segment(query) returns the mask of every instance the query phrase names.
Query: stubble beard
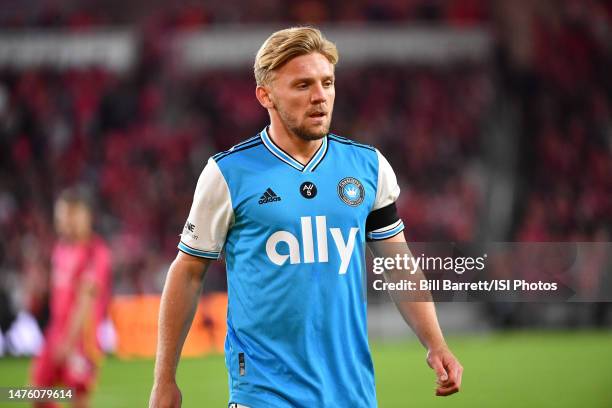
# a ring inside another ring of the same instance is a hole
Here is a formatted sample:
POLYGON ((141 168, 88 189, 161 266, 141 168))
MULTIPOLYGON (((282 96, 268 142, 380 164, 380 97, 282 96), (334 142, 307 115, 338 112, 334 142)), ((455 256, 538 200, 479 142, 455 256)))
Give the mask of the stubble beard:
POLYGON ((296 120, 281 109, 277 108, 280 118, 286 128, 301 139, 307 141, 312 141, 321 139, 327 135, 329 131, 331 120, 331 112, 328 113, 328 119, 326 123, 324 123, 322 128, 318 131, 314 131, 310 129, 304 125, 297 125, 296 120))

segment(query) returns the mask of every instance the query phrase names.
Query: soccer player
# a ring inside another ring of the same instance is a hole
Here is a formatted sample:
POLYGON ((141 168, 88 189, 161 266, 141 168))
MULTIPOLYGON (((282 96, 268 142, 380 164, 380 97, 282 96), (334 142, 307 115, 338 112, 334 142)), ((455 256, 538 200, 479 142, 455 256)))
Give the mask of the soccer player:
MULTIPOLYGON (((110 293, 110 253, 104 241, 92 231, 92 209, 87 197, 83 192, 75 189, 64 191, 56 202, 54 210, 55 226, 59 239, 53 250, 51 278, 51 318, 45 334, 45 343, 41 352, 34 362, 32 373, 32 384, 38 387, 66 386, 74 389, 73 407, 89 407, 89 395, 96 378, 97 367, 101 354, 96 335, 96 330, 104 315, 110 293)), ((37 407, 53 407, 58 405, 52 403, 37 403, 37 407)))
MULTIPOLYGON (((193 316, 207 266, 224 251, 227 269, 228 293, 226 364, 229 373, 230 407, 270 408, 301 407, 377 407, 373 368, 367 337, 363 271, 365 240, 385 240, 406 245, 395 204, 400 190, 388 161, 375 148, 329 133, 335 95, 334 68, 338 58, 336 47, 313 28, 300 26, 273 33, 258 50, 254 66, 257 100, 269 113, 271 124, 252 138, 210 158, 199 179, 191 209, 178 246, 180 251, 169 270, 161 302, 158 349, 150 407, 180 407, 182 395, 174 379, 180 352, 193 316)), ((428 350, 428 362, 438 376, 437 395, 449 395, 459 390, 462 368, 445 343, 431 302, 404 302, 397 306, 428 350)))

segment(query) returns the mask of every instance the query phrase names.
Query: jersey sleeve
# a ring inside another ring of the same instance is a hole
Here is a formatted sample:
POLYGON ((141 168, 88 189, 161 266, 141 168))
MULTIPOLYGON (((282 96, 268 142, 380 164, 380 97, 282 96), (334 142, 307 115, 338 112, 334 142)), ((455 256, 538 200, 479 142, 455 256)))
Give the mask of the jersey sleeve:
POLYGON ((226 236, 234 217, 230 194, 228 185, 215 160, 211 158, 200 175, 196 188, 192 205, 187 221, 183 229, 178 247, 180 251, 194 256, 211 259, 218 259, 225 242, 226 236))
POLYGON ((98 238, 91 244, 92 246, 87 255, 87 259, 88 259, 82 279, 95 285, 99 293, 105 293, 109 290, 111 275, 111 256, 109 248, 98 238))
POLYGON ((379 164, 378 169, 378 176, 377 189, 375 201, 371 211, 366 220, 366 238, 368 241, 381 240, 392 237, 403 231, 404 225, 397 213, 397 209, 395 203, 400 194, 400 190, 395 173, 384 156, 376 149, 379 164))

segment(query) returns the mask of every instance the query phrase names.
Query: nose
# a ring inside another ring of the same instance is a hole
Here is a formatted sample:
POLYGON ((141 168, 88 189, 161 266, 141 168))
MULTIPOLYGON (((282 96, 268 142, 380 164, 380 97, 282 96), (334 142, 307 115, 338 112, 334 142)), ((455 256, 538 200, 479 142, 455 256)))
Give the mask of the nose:
POLYGON ((327 96, 324 88, 322 83, 316 83, 312 88, 311 99, 311 103, 314 104, 320 104, 326 102, 327 98, 327 96))

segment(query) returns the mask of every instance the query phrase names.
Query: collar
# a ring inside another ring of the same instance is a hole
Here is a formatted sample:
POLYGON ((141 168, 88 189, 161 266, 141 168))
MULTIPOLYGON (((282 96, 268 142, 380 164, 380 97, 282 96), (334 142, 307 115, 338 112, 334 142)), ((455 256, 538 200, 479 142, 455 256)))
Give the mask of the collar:
POLYGON ((327 135, 324 137, 321 145, 306 165, 302 164, 274 143, 267 132, 268 126, 261 131, 260 136, 265 147, 275 156, 280 160, 284 162, 288 165, 301 172, 307 173, 308 172, 313 172, 317 166, 321 163, 327 152, 328 146, 328 140, 327 135))

